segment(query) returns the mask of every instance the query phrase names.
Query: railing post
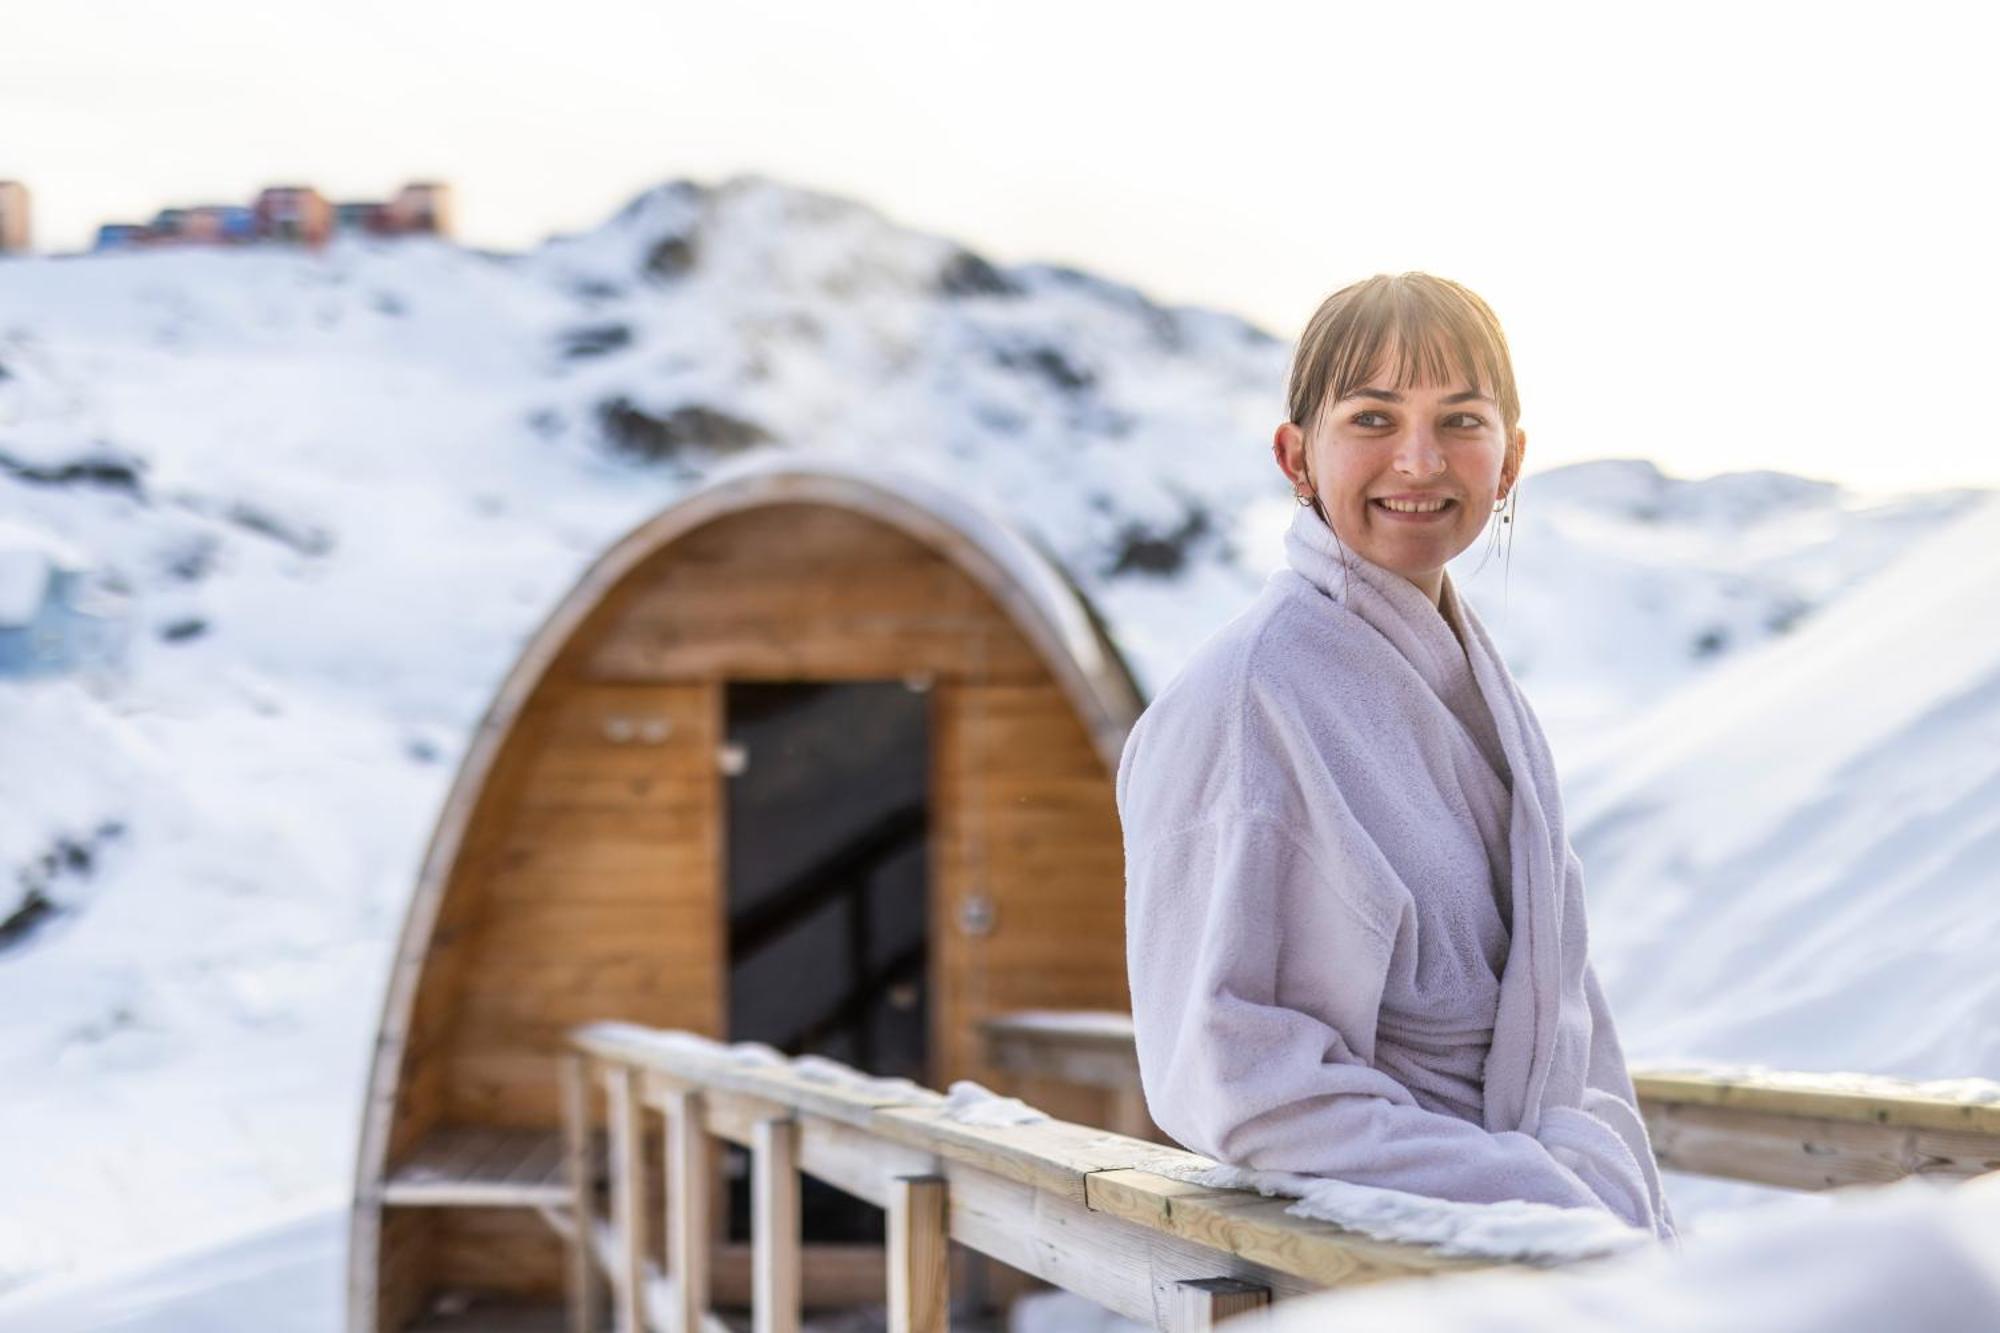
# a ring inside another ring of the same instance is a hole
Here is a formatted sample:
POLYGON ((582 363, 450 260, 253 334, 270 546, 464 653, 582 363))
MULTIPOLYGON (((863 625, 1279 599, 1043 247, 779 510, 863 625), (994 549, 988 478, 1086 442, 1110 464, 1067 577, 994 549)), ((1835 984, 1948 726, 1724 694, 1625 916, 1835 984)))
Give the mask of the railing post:
POLYGON ((594 1179, 591 1148, 592 1126, 588 1060, 579 1053, 567 1053, 561 1061, 561 1103, 567 1177, 570 1186, 573 1231, 566 1257, 570 1333, 599 1333, 602 1291, 593 1249, 595 1224, 594 1179))
POLYGON ((788 1117, 761 1120, 755 1124, 752 1157, 752 1293, 753 1333, 798 1333, 801 1320, 801 1194, 797 1147, 798 1124, 788 1117))
POLYGON ((666 1218, 668 1237, 668 1268, 673 1281, 677 1308, 674 1325, 676 1333, 700 1333, 709 1305, 709 1156, 707 1135, 700 1121, 699 1093, 683 1089, 668 1093, 662 1104, 667 1116, 666 1171, 666 1218))
MULTIPOLYGON (((1267 1309, 1271 1301, 1268 1288, 1229 1278, 1183 1280, 1177 1284, 1178 1296, 1174 1333, 1207 1333, 1218 1323, 1231 1317, 1267 1309)), ((1245 1321, 1261 1325, 1263 1320, 1245 1321)))
POLYGON ((633 1068, 615 1064, 605 1071, 610 1133, 610 1161, 614 1235, 613 1284, 617 1333, 645 1333, 644 1302, 643 1131, 638 1081, 633 1068))
POLYGON ((903 1176, 892 1181, 888 1222, 889 1250, 887 1258, 889 1333, 948 1333, 948 1205, 946 1180, 939 1176, 903 1176))

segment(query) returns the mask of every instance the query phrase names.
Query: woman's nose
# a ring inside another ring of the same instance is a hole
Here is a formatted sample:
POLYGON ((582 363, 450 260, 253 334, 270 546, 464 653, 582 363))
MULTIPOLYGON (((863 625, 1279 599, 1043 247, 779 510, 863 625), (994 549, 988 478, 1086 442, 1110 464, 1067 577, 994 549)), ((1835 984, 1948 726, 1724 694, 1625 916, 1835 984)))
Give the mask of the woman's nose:
POLYGON ((1427 428, 1419 426, 1411 429, 1398 444, 1394 461, 1398 472, 1417 478, 1427 478, 1436 475, 1444 469, 1444 458, 1432 434, 1427 428))

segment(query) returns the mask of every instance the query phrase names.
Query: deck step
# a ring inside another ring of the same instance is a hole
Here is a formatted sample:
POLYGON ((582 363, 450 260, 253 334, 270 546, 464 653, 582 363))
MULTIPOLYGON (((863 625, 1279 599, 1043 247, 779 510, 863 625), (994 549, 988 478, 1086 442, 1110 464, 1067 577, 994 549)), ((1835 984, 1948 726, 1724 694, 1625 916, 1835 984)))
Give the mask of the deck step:
POLYGON ((383 1202, 390 1205, 449 1207, 518 1207, 563 1206, 570 1203, 570 1188, 565 1175, 561 1132, 462 1126, 436 1130, 393 1167, 383 1187, 383 1202))

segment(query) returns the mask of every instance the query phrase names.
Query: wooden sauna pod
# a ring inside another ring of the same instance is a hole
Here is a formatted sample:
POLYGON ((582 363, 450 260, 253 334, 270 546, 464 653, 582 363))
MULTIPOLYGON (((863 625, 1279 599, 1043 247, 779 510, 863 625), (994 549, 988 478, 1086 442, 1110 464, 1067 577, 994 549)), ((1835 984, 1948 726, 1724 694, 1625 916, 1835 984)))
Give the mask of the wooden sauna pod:
POLYGON ((612 1019, 781 1045, 762 1000, 811 990, 816 970, 848 969, 842 1001, 811 1032, 922 1058, 908 1073, 935 1088, 966 1077, 1064 1109, 1061 1095, 985 1065, 978 1025, 988 1015, 1031 1008, 1125 1009, 1121 843, 1111 787, 1119 749, 1142 701, 1128 671, 1078 591, 1038 548, 973 504, 928 483, 853 467, 787 464, 739 468, 658 514, 601 557, 530 641, 474 735, 434 831, 394 961, 363 1115, 350 1246, 349 1329, 361 1333, 447 1326, 454 1299, 560 1302, 565 1250, 550 1222, 569 1200, 560 1165, 558 1052, 574 1024, 612 1019), (920 926, 880 977, 853 916, 920 926), (895 883, 920 896, 870 907, 853 869, 871 855, 881 881, 896 837, 895 883), (848 928, 831 925, 835 905, 817 873, 843 879, 848 928), (738 794, 747 776, 764 776, 754 800, 738 794), (893 1026, 915 1009, 917 1036, 893 1026), (867 828, 841 828, 850 807, 867 828))

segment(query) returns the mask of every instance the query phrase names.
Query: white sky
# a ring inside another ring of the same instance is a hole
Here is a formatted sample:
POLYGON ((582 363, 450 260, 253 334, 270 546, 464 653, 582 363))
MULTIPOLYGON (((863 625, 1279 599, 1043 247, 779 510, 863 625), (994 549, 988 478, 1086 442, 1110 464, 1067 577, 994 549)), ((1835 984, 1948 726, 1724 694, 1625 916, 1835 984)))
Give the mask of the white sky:
POLYGON ((1324 294, 1370 272, 1422 268, 1464 281, 1495 305, 1515 348, 1532 469, 1578 458, 1637 454, 1683 476, 1765 466, 1877 488, 2000 483, 2000 417, 1993 404, 2000 285, 1991 194, 2000 106, 1990 10, 1966 3, 1610 5, 1153 3, 627 2, 0 0, 0 175, 29 183, 41 249, 81 248, 102 220, 143 220, 166 204, 243 201, 268 182, 305 180, 338 197, 382 197, 410 177, 454 183, 462 239, 505 249, 594 224, 649 184, 751 171, 864 199, 902 223, 955 236, 997 260, 1058 259, 1137 284, 1158 299, 1233 308, 1289 340, 1324 294))

